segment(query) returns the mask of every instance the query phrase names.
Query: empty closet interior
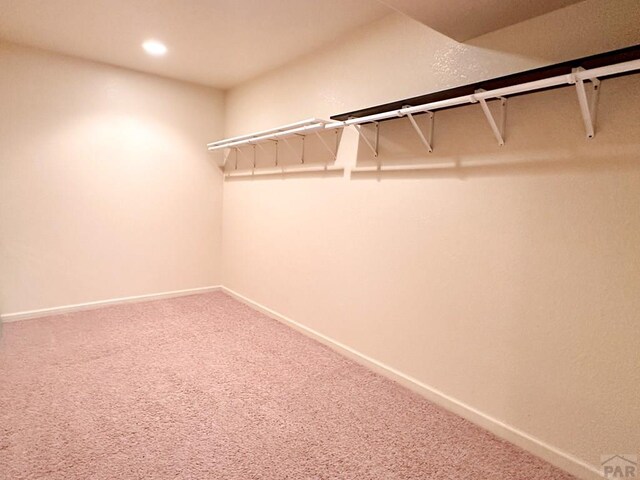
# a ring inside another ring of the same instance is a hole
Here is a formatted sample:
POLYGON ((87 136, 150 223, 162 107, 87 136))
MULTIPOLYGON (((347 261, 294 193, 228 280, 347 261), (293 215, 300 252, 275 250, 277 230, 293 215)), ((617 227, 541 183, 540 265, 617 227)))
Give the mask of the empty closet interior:
POLYGON ((184 2, 51 0, 0 1, 0 479, 170 478, 227 479, 583 479, 640 477, 640 349, 640 3, 636 0, 450 1, 352 0, 188 0, 184 2))

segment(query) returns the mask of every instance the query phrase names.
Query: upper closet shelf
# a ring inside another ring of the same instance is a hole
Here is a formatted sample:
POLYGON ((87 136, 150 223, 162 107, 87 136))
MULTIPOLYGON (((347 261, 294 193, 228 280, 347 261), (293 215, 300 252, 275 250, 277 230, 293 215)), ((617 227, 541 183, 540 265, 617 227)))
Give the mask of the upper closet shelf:
POLYGON ((272 141, 296 135, 303 136, 309 133, 340 129, 351 125, 355 126, 363 140, 376 156, 378 151, 378 122, 395 118, 407 117, 428 152, 432 151, 431 142, 434 111, 471 104, 479 104, 499 145, 504 145, 506 97, 567 86, 575 87, 581 115, 588 139, 595 135, 596 109, 601 78, 640 72, 640 45, 573 60, 471 84, 347 113, 332 116, 330 121, 315 118, 264 131, 218 141, 208 144, 208 150, 239 147, 243 145, 272 141), (426 132, 422 131, 412 116, 416 114, 429 114, 431 126, 426 132), (359 126, 364 124, 375 124, 376 130, 375 141, 368 139, 359 126), (500 118, 495 119, 487 104, 489 100, 500 100, 500 118), (587 90, 585 82, 591 83, 591 96, 587 90))

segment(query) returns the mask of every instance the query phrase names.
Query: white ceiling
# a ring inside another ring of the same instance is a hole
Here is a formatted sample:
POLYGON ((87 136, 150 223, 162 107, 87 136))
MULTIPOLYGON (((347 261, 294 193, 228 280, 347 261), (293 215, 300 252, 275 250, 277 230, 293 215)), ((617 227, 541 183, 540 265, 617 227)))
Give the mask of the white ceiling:
POLYGON ((397 10, 444 34, 460 41, 507 26, 567 5, 580 0, 0 0, 0 39, 79 57, 221 88, 228 88, 310 52, 358 27, 376 20, 397 10), (140 46, 146 39, 156 39, 166 43, 169 50, 166 56, 158 58, 148 56, 140 46))
POLYGON ((461 42, 481 35, 552 11, 578 2, 583 0, 448 0, 444 1, 424 0, 380 0, 393 8, 456 40, 461 42))
POLYGON ((0 0, 0 39, 41 48, 79 57, 222 88, 227 88, 289 61, 312 50, 353 29, 389 14, 392 10, 375 0, 0 0), (153 58, 144 53, 140 43, 149 38, 156 38, 166 43, 169 50, 165 57, 153 58))

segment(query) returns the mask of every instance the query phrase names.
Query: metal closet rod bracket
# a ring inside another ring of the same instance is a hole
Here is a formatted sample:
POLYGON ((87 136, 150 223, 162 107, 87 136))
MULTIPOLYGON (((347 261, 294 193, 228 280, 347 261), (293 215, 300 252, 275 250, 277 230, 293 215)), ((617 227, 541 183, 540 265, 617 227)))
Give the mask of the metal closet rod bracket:
MULTIPOLYGON (((491 129, 498 142, 499 146, 504 146, 505 142, 504 140, 505 136, 507 98, 503 97, 493 97, 500 101, 500 117, 497 123, 489 107, 486 99, 482 97, 478 98, 472 95, 472 103, 479 102, 491 129)), ((474 93, 482 93, 486 91, 483 89, 479 89, 474 93)))
POLYGON ((337 158, 337 145, 335 151, 331 148, 321 135, 319 131, 314 132, 322 144, 332 156, 335 161, 337 158))
POLYGON ((252 144, 253 155, 252 162, 252 171, 255 170, 256 166, 257 157, 256 144, 252 144))
MULTIPOLYGON (((417 134, 419 138, 429 153, 433 152, 433 141, 434 119, 434 112, 430 111, 423 112, 427 115, 428 125, 426 130, 427 136, 424 135, 412 113, 407 113, 405 114, 409 120, 413 128, 417 134)), ((411 106, 405 106, 402 108, 407 108, 411 106)))
POLYGON ((237 170, 238 168, 239 158, 239 154, 241 154, 244 158, 244 153, 241 152, 240 148, 236 147, 234 147, 235 153, 235 159, 234 166, 234 170, 237 170))
POLYGON ((379 149, 379 123, 380 122, 376 121, 369 122, 375 125, 375 139, 373 145, 371 142, 366 136, 362 129, 362 125, 356 124, 352 124, 358 133, 360 137, 371 150, 373 153, 374 157, 378 157, 379 149))
POLYGON ((585 70, 584 68, 578 67, 573 70, 573 78, 574 76, 578 100, 587 138, 591 139, 595 136, 596 126, 596 120, 597 106, 599 97, 600 85, 601 81, 597 78, 593 78, 589 79, 592 85, 592 92, 589 100, 585 85, 585 81, 576 74, 585 70))
POLYGON ((295 136, 299 137, 302 139, 301 156, 301 164, 304 164, 305 162, 305 153, 306 147, 305 149, 306 141, 306 135, 299 134, 295 134, 295 136))
POLYGON ((274 142, 275 146, 275 166, 277 167, 279 164, 279 150, 278 148, 279 144, 279 140, 277 139, 267 139, 267 141, 274 142))

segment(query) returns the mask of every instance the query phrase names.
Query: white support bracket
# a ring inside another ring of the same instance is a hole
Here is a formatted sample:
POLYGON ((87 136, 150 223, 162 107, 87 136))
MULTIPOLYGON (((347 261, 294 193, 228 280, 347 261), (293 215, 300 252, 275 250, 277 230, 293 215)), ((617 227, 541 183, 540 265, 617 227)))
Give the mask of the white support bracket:
POLYGON ((355 124, 353 125, 359 135, 368 147, 373 151, 374 157, 378 157, 379 135, 379 122, 376 121, 372 122, 375 126, 375 140, 374 144, 371 143, 362 130, 362 126, 355 124))
POLYGON ((593 88, 590 99, 588 99, 584 80, 576 76, 575 73, 585 70, 581 67, 574 69, 575 84, 582 117, 586 132, 587 139, 592 139, 595 135, 597 105, 599 96, 600 84, 600 80, 596 78, 592 78, 591 81, 593 88))
MULTIPOLYGON (((504 139, 505 135, 506 117, 506 113, 507 99, 504 97, 496 97, 500 102, 500 116, 499 123, 496 122, 485 98, 478 98, 477 100, 480 104, 491 129, 498 142, 499 146, 503 146, 505 143, 504 139)), ((476 93, 485 91, 481 89, 476 91, 476 93)))
POLYGON ((429 153, 433 152, 433 146, 432 148, 433 140, 434 118, 434 112, 430 111, 427 111, 428 124, 427 129, 427 138, 423 133, 413 115, 414 114, 408 113, 406 114, 412 126, 416 132, 424 146, 425 146, 429 153))
POLYGON ((337 149, 334 151, 322 137, 320 133, 321 132, 316 131, 315 134, 327 150, 333 157, 334 160, 338 159, 337 158, 337 149))
POLYGON ((257 154, 256 149, 256 144, 253 144, 253 158, 252 167, 252 171, 254 171, 256 167, 257 154))
MULTIPOLYGON (((267 139, 275 143, 275 166, 278 166, 279 159, 278 156, 278 145, 279 141, 274 139, 267 139)), ((252 143, 253 146, 254 144, 254 169, 255 167, 255 146, 258 146, 263 152, 267 153, 267 151, 263 145, 262 143, 252 143)))
POLYGON ((274 142, 275 146, 275 166, 277 167, 279 164, 279 151, 278 147, 279 143, 279 140, 275 139, 268 139, 273 142, 274 142))
POLYGON ((300 163, 303 164, 305 164, 305 153, 306 147, 305 149, 306 143, 306 135, 300 134, 294 134, 295 136, 300 137, 302 141, 301 154, 301 159, 300 163))
MULTIPOLYGON (((237 170, 238 168, 239 159, 239 155, 243 157, 244 158, 245 156, 240 147, 234 147, 233 150, 235 150, 235 155, 234 170, 237 170)), ((256 157, 255 150, 255 143, 253 146, 254 153, 253 158, 253 168, 255 168, 255 155, 256 157)))

